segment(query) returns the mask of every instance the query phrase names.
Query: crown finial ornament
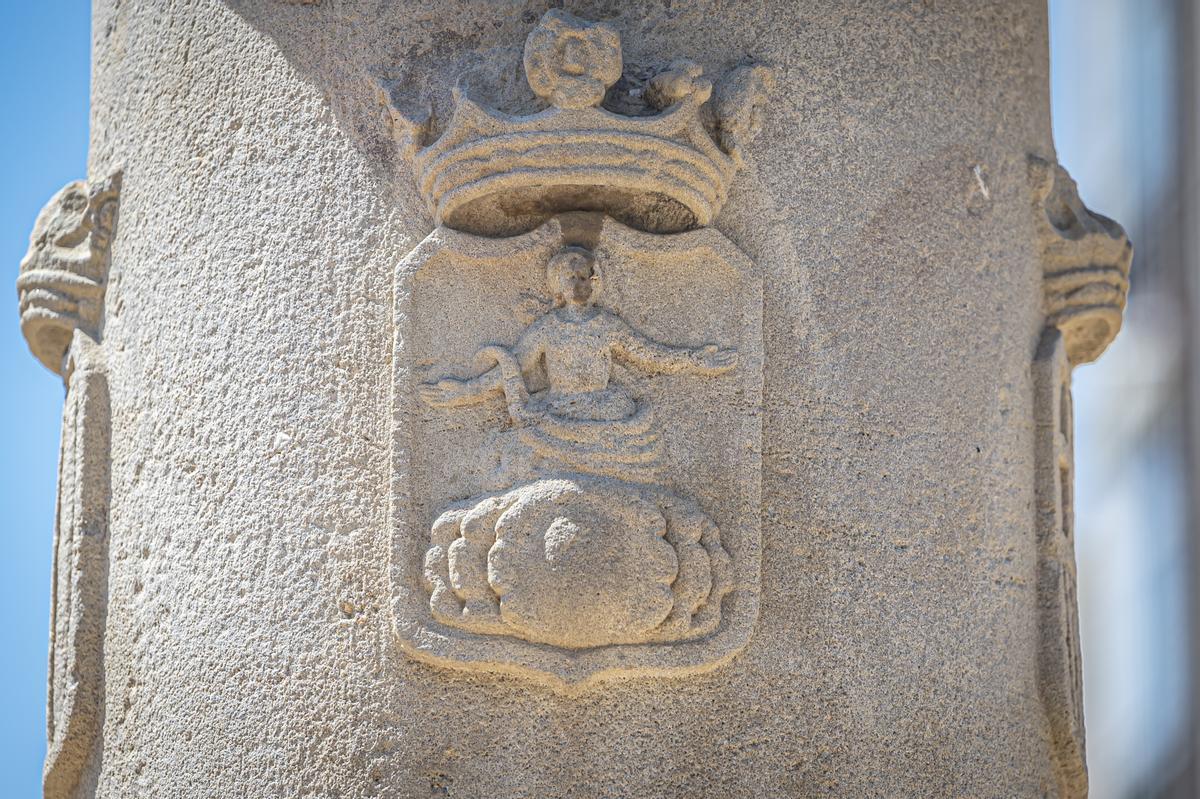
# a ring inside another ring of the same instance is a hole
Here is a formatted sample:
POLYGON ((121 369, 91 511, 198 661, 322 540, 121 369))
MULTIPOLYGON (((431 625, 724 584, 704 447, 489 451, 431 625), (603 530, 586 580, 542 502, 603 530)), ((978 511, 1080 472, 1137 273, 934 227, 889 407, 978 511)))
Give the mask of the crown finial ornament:
POLYGON ((644 84, 629 91, 629 99, 644 106, 645 114, 627 115, 602 107, 622 73, 621 40, 609 24, 584 21, 556 8, 547 12, 525 41, 524 66, 530 88, 548 107, 527 115, 508 115, 479 103, 461 87, 454 88, 454 110, 439 139, 422 147, 430 126, 427 114, 403 114, 383 92, 398 149, 412 157, 418 186, 437 224, 471 233, 504 236, 526 232, 564 211, 601 211, 635 228, 660 234, 706 227, 720 212, 745 149, 759 129, 760 110, 772 80, 770 70, 762 65, 739 66, 715 86, 703 76, 703 67, 689 60, 676 60, 644 84))
POLYGON ((600 106, 606 92, 620 77, 622 69, 621 43, 618 33, 608 24, 587 22, 557 8, 547 12, 526 41, 524 53, 524 67, 529 85, 537 96, 559 108, 580 109, 600 106))

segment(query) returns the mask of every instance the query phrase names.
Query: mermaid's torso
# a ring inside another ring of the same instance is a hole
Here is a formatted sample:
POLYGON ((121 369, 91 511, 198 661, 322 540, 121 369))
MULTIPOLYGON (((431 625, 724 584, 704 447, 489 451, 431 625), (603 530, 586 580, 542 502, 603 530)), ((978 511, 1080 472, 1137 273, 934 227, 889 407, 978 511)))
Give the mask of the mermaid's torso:
POLYGON ((621 323, 614 315, 597 308, 591 317, 573 321, 560 310, 551 311, 535 323, 524 338, 523 345, 541 350, 551 394, 560 397, 587 394, 603 390, 608 387, 613 362, 612 347, 615 332, 621 323))
POLYGON ((518 437, 530 450, 529 454, 538 465, 534 471, 559 470, 609 477, 639 483, 659 481, 663 464, 663 446, 649 404, 636 402, 624 387, 611 383, 614 343, 625 324, 614 315, 599 308, 591 317, 574 320, 555 310, 545 315, 529 329, 518 346, 528 353, 540 353, 550 388, 531 395, 528 408, 541 414, 541 419, 518 431, 518 437))

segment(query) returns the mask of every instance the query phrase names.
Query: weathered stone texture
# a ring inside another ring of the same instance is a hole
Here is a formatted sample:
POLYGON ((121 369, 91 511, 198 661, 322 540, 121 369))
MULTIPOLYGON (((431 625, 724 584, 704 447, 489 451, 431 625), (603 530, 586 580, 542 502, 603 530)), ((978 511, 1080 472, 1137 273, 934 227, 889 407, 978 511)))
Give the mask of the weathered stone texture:
MULTIPOLYGON (((129 2, 96 1, 91 176, 126 169, 103 328, 112 404, 112 492, 102 756, 92 759, 83 787, 107 796, 711 796, 1036 796, 1058 791, 1039 673, 1033 360, 1043 326, 1043 271, 1027 174, 1027 153, 1050 157, 1045 8, 1040 2, 568 3, 568 10, 619 31, 627 82, 685 58, 718 75, 756 61, 770 66, 775 79, 757 140, 732 122, 723 134, 744 161, 713 224, 756 264, 763 282, 761 608, 747 647, 710 673, 604 682, 569 696, 521 676, 452 671, 405 656, 393 630, 391 582, 393 280, 397 266, 434 226, 379 90, 401 107, 428 108, 435 135, 448 118, 456 79, 510 114, 537 107, 522 72, 524 42, 546 5, 516 2, 129 2)), ((692 74, 684 67, 654 90, 670 95, 692 74)))

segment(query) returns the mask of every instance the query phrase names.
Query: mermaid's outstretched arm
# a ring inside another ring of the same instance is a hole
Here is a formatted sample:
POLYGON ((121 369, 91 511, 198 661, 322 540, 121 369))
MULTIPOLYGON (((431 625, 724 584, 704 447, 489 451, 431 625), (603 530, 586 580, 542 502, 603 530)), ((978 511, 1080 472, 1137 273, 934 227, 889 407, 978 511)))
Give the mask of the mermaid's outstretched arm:
POLYGON ((718 374, 733 368, 737 361, 736 351, 709 345, 697 348, 671 346, 657 342, 643 335, 617 317, 613 317, 612 344, 617 353, 632 363, 648 370, 666 373, 679 373, 718 374))
POLYGON ((496 366, 474 378, 467 380, 452 378, 444 378, 432 383, 420 384, 417 389, 419 396, 428 404, 435 407, 449 407, 467 405, 481 401, 490 395, 503 390, 504 382, 500 367, 496 366))
MULTIPOLYGON (((521 402, 528 397, 508 397, 509 393, 515 393, 511 385, 506 392, 506 380, 515 378, 519 381, 520 377, 511 375, 507 378, 503 372, 503 362, 468 380, 445 378, 418 386, 418 393, 425 402, 434 407, 450 407, 472 404, 483 400, 494 393, 505 392, 508 400, 521 402)), ((530 374, 536 369, 545 349, 544 336, 539 331, 539 326, 535 324, 522 335, 512 353, 519 365, 521 373, 530 374)), ((497 347, 484 347, 477 356, 488 362, 495 362, 500 360, 494 351, 497 347)))

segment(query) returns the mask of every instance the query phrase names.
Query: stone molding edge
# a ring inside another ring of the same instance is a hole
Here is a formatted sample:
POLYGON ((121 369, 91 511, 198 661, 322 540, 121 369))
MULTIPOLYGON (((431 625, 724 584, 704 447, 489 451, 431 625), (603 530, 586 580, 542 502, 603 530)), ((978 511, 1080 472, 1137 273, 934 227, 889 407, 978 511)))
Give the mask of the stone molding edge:
POLYGON ((45 799, 65 799, 73 795, 92 755, 93 743, 102 725, 104 680, 104 631, 107 614, 111 410, 106 366, 100 345, 81 330, 77 330, 65 359, 64 378, 67 388, 63 417, 53 561, 50 650, 47 686, 47 752, 42 773, 45 799))
POLYGON ((1035 496, 1038 561, 1037 575, 1039 644, 1038 659, 1038 692, 1049 724, 1052 760, 1061 797, 1086 797, 1087 779, 1082 687, 1082 666, 1079 632, 1072 496, 1074 473, 1072 432, 1071 366, 1067 356, 1066 339, 1059 329, 1050 325, 1044 330, 1033 364, 1035 427, 1035 496))

